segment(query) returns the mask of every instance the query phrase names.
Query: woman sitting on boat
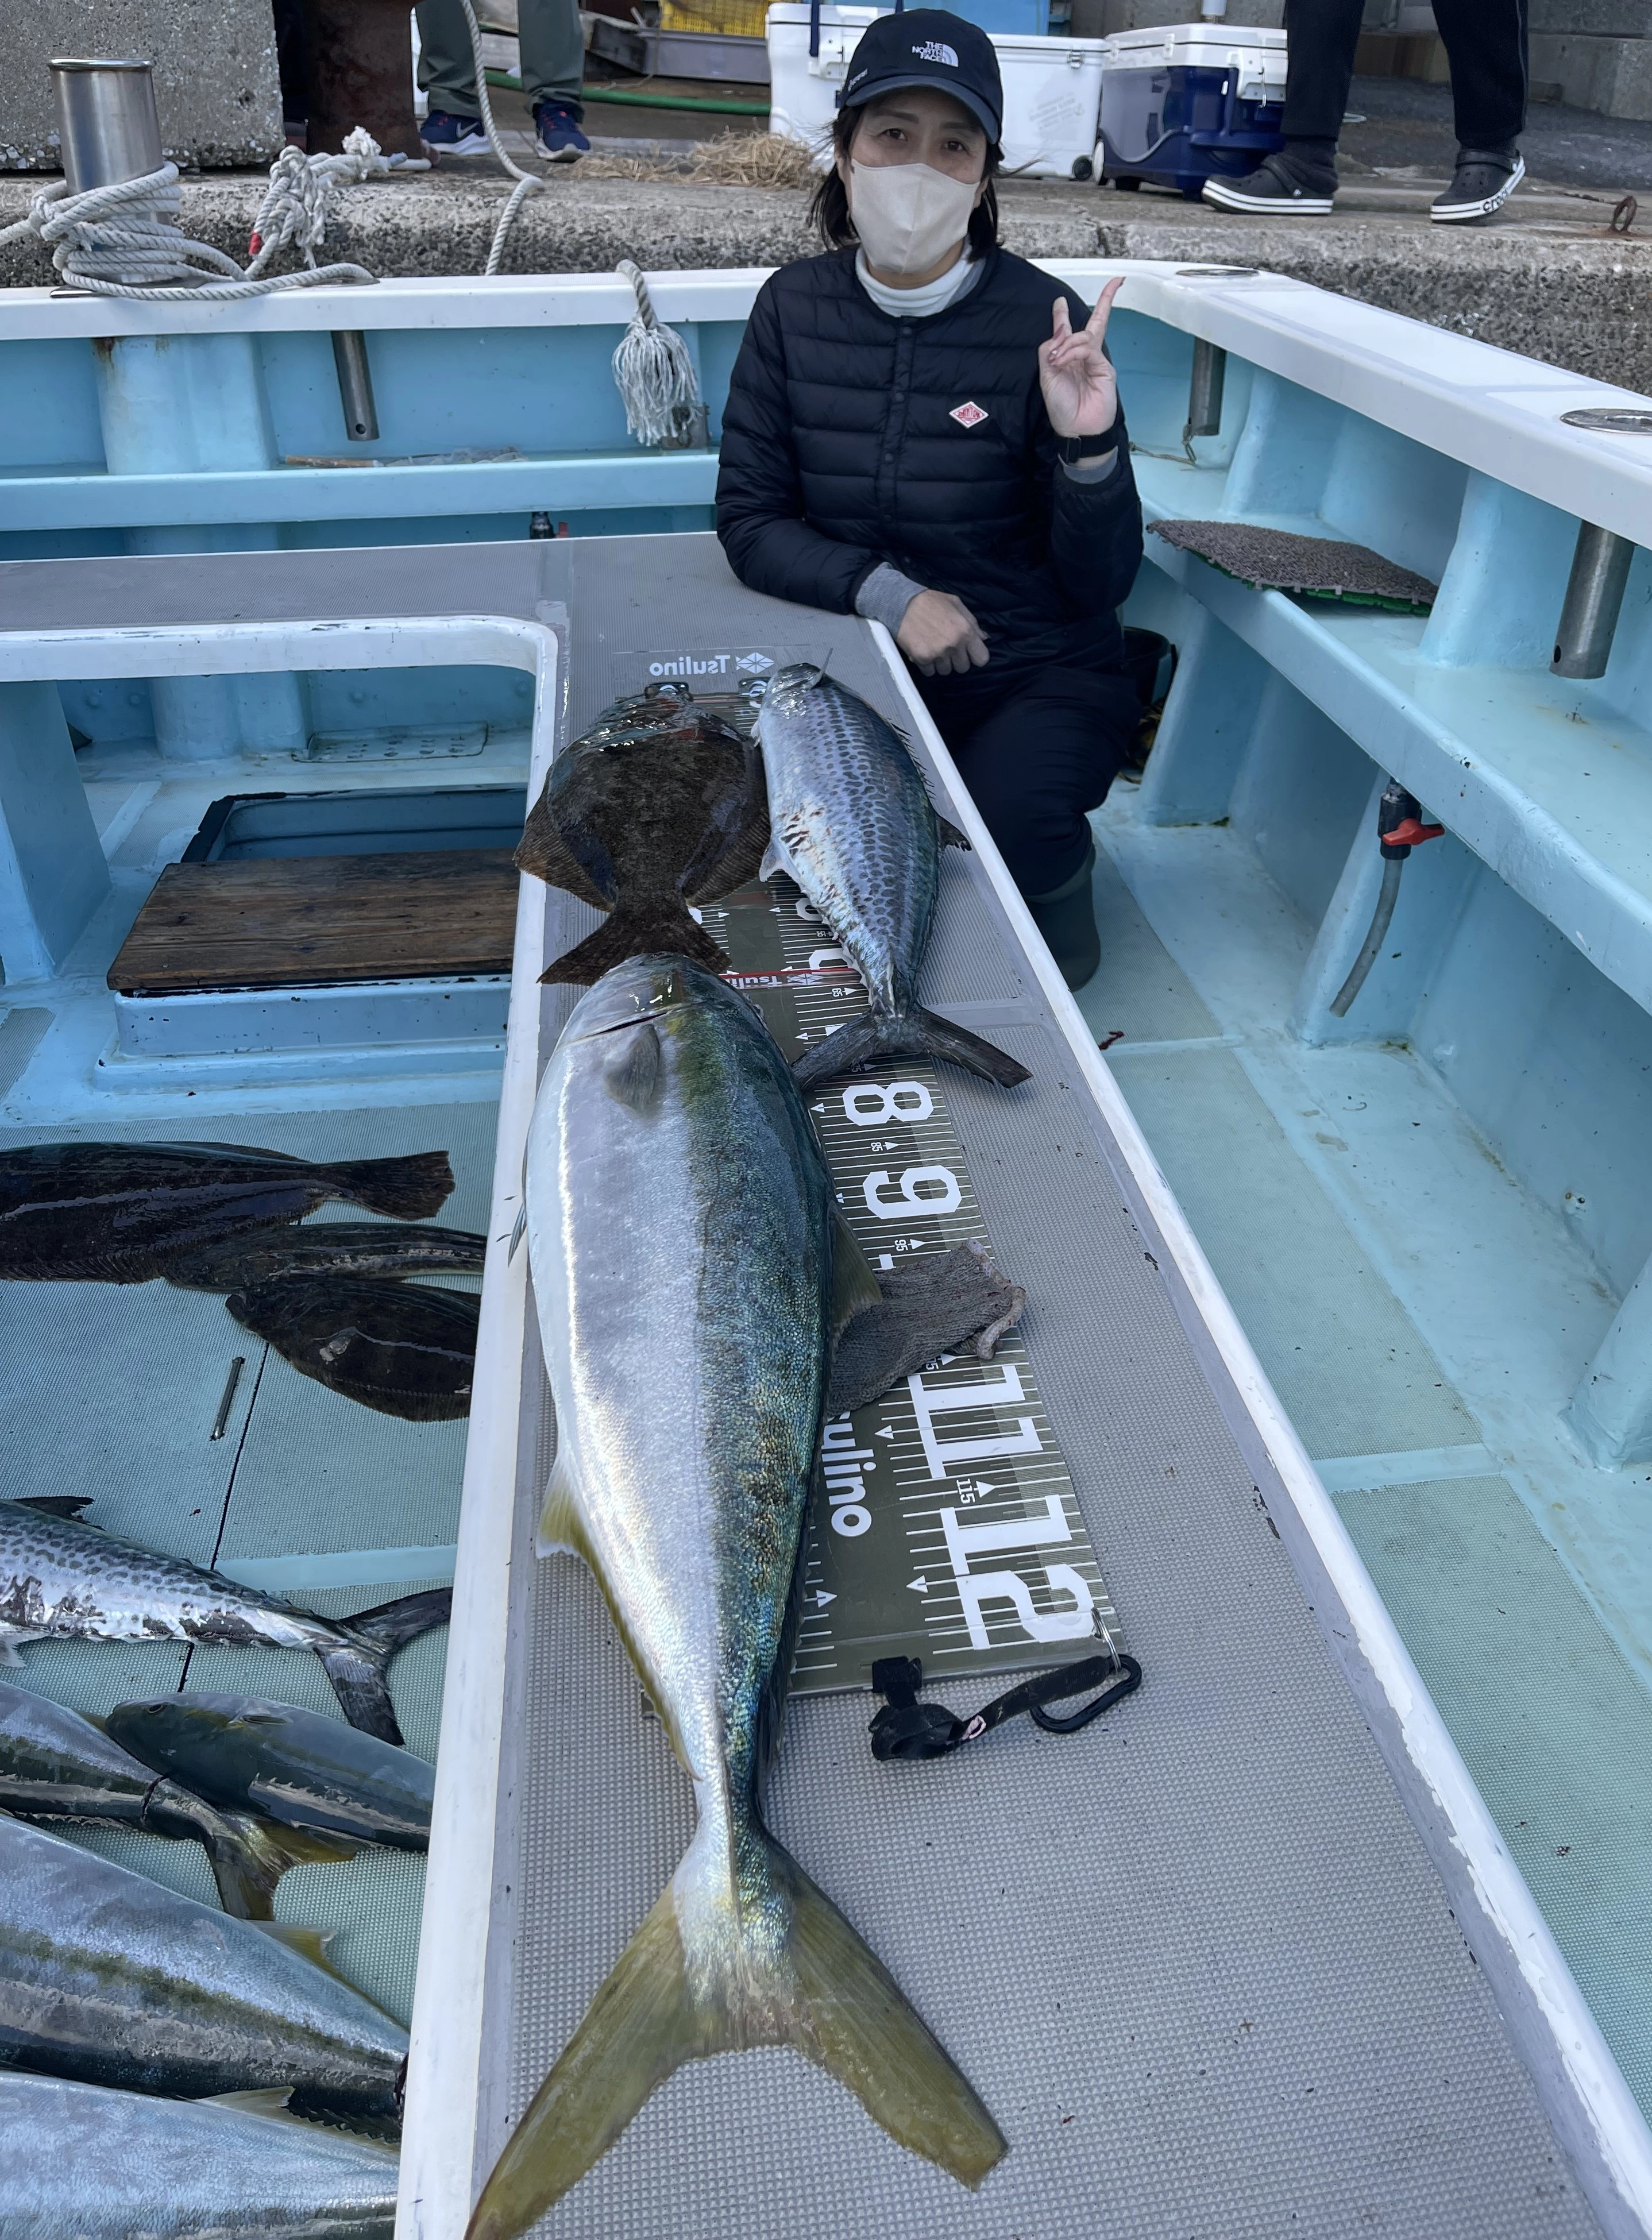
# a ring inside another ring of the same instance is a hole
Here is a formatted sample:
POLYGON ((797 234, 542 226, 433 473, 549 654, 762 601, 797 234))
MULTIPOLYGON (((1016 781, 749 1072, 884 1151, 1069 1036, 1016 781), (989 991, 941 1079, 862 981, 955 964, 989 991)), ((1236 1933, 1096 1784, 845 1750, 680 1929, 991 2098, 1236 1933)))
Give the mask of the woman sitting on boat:
POLYGON ((924 700, 1069 984, 1082 985, 1100 958, 1089 887, 1094 847, 1084 812, 1100 803, 1123 760, 1139 716, 1116 610, 1130 589, 1142 554, 1142 522, 1104 332, 1117 281, 1108 284, 1093 314, 1071 290, 998 245, 996 195, 1003 101, 996 54, 984 32, 951 13, 924 9, 877 19, 852 56, 834 136, 836 161, 816 192, 813 213, 832 251, 781 269, 759 292, 735 367, 724 415, 717 533, 740 580, 767 595, 884 622, 916 672, 924 700))

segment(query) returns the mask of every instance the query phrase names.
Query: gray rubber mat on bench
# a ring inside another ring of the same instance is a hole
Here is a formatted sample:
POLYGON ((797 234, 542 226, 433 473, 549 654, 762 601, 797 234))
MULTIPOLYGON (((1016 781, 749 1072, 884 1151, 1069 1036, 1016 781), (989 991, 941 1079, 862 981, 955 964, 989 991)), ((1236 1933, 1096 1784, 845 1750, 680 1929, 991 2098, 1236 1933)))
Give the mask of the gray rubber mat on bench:
MULTIPOLYGON (((1012 2150, 976 2197, 892 2145, 838 2085, 784 2050, 724 2057, 678 2073, 541 2230, 565 2240, 1256 2240, 1376 2234, 1433 2240, 1555 2240, 1595 2231, 1422 1849, 1316 1626, 1121 1199, 1069 1057, 1004 950, 996 909, 969 863, 949 867, 929 990, 1033 1065, 1036 1082, 1012 1097, 951 1074, 947 1095, 1000 1257, 1030 1291, 1025 1337, 1145 1686, 1078 1737, 1042 1736, 1021 1721, 949 1761, 877 1766, 869 1755, 866 1697, 817 1697, 795 1704, 771 1800, 776 1830, 865 1935, 983 2093, 1012 2150)), ((570 717, 577 729, 609 696, 617 650, 816 643, 844 679, 896 711, 863 626, 756 599, 736 587, 710 538, 682 537, 338 553, 156 562, 50 563, 55 588, 0 566, 0 609, 10 625, 200 618, 243 597, 249 614, 534 611, 537 601, 566 601, 574 617, 570 717)), ((536 1568, 522 1736, 521 1917, 489 2038, 510 2081, 501 2126, 519 2110, 673 1869, 690 1831, 691 1803, 588 1577, 561 1557, 536 1568)), ((551 928, 559 946, 590 918, 558 903, 551 928)))

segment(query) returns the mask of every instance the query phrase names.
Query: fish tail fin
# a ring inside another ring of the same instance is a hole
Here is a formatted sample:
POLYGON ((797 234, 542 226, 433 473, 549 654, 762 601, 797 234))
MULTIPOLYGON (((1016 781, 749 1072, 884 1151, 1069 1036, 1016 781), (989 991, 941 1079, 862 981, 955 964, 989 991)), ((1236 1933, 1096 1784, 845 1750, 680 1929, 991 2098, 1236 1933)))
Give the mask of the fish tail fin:
POLYGON ((409 1642, 449 1619, 452 1590, 445 1587, 401 1597, 341 1623, 341 1638, 316 1650, 350 1724, 398 1746, 403 1743, 385 1679, 386 1670, 396 1651, 409 1642))
POLYGON ((396 1157, 336 1163, 328 1169, 342 1197, 371 1212, 407 1221, 428 1220, 436 1213, 455 1188, 455 1179, 447 1151, 440 1150, 396 1157))
POLYGON ((983 2104, 863 1941, 779 1845, 754 1828, 768 1851, 774 1895, 789 1915, 789 1934, 774 1940, 770 1909, 759 1909, 735 1965, 703 1972, 688 1963, 677 1891, 692 1888, 680 1870, 625 1950, 507 2143, 475 2207, 466 2240, 516 2240, 606 2152, 656 2088, 686 2061, 758 2044, 789 2043, 843 2082, 889 2136, 975 2190, 1006 2150, 1006 2142, 983 2104))
POLYGON ((274 1894, 282 1876, 290 1867, 302 1863, 339 1863, 355 1857, 360 1846, 344 1838, 323 1836, 243 1814, 225 1814, 204 1840, 223 1912, 243 1920, 264 1922, 272 1918, 274 1894))
POLYGON ((611 968, 634 957, 654 954, 682 955, 715 972, 727 969, 728 957, 690 914, 681 896, 674 893, 645 895, 630 903, 623 896, 610 917, 586 938, 556 959, 541 976, 543 983, 593 983, 611 968))
POLYGON ((794 1063, 792 1071, 799 1087, 809 1088, 869 1066, 903 1058, 943 1060, 1008 1088, 1029 1079, 1029 1070, 986 1040, 932 1012, 915 1006, 909 1013, 891 1015, 866 1011, 809 1049, 794 1063))

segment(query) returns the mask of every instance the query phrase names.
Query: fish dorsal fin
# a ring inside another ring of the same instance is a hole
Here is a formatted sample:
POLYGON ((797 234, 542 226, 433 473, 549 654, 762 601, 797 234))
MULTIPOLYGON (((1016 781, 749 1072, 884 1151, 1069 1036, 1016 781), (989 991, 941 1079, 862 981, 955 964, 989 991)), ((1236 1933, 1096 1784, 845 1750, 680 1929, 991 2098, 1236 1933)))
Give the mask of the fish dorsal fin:
POLYGON ((938 843, 943 847, 953 847, 967 850, 972 850, 972 843, 965 833, 949 820, 937 811, 936 815, 938 843))
POLYGON ((293 2087, 262 2088, 210 2096, 196 2104, 223 2108, 232 2111, 297 2123, 302 2120, 293 2116, 289 2105, 293 2087))
POLYGON ((777 826, 771 825, 768 843, 759 870, 759 879, 766 880, 779 871, 797 879, 793 859, 783 837, 777 826))
POLYGON ((835 1342, 855 1317, 869 1307, 882 1304, 883 1292, 857 1240, 840 1211, 834 1210, 833 1284, 830 1324, 832 1337, 835 1342))
POLYGON ((328 1958, 328 1949, 337 1932, 260 1918, 245 1924, 301 1956, 327 1975, 345 1986, 377 2011, 396 2021, 384 2007, 328 1958))
POLYGON ((261 1919, 248 1924, 299 1954, 326 1972, 345 1981, 327 1957, 327 1949, 336 1937, 336 1931, 261 1919))
POLYGON ((609 1094, 642 1117, 650 1112, 658 1101, 663 1074, 663 1053, 658 1034, 652 1023, 644 1021, 625 1037, 624 1046, 603 1069, 603 1083, 609 1094))
POLYGON ((542 1557, 555 1553, 571 1553, 588 1562, 590 1558, 581 1510, 578 1473, 570 1446, 560 1446, 546 1490, 537 1534, 537 1553, 542 1557))
POLYGON ((29 1508, 48 1516, 67 1518, 77 1522, 87 1522, 81 1514, 97 1497, 90 1496, 57 1496, 52 1497, 18 1497, 10 1505, 29 1508))

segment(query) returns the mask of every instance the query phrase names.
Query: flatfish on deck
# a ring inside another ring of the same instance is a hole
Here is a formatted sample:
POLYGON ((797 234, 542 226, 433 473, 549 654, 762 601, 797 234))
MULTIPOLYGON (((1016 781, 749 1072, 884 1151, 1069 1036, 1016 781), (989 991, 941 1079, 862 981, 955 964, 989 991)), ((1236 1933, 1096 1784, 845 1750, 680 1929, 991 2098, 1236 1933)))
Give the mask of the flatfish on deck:
POLYGON ((461 1420, 470 1410, 480 1302, 473 1294, 371 1277, 314 1273, 297 1275, 229 1294, 225 1303, 230 1314, 247 1329, 267 1341, 297 1370, 358 1403, 407 1421, 461 1420))
POLYGON ((0 2232, 10 2240, 392 2240, 399 2158, 394 2149, 379 2142, 215 2102, 179 2102, 16 2072, 0 2077, 0 2232))
POLYGON ((716 971, 724 968, 724 956, 690 914, 690 906, 716 900, 755 877, 769 836, 762 758, 755 746, 713 712, 695 706, 683 686, 657 686, 610 708, 586 735, 556 757, 515 857, 519 867, 611 914, 604 925, 554 962, 542 977, 548 982, 590 983, 629 957, 656 951, 686 955, 716 971))
POLYGON ((392 1743, 403 1742, 384 1677, 390 1660, 403 1645, 448 1619, 452 1593, 445 1587, 404 1597, 345 1619, 330 1620, 287 1604, 268 1593, 104 1532, 63 1511, 88 1505, 84 1499, 68 1497, 50 1503, 0 1501, 0 1662, 17 1663, 20 1643, 46 1638, 143 1641, 162 1639, 310 1650, 320 1659, 350 1723, 392 1743))
POLYGON ((455 1186, 445 1150, 326 1165, 263 1149, 206 1143, 53 1142, 0 1149, 0 1279, 142 1283, 163 1274, 173 1259, 267 1226, 297 1222, 330 1199, 402 1220, 427 1220, 437 1211, 455 1186))
POLYGON ((424 1273, 481 1275, 488 1241, 483 1235, 439 1226, 321 1221, 304 1225, 230 1237, 165 1265, 165 1280, 177 1287, 224 1293, 296 1275, 377 1276, 397 1278, 424 1273))

